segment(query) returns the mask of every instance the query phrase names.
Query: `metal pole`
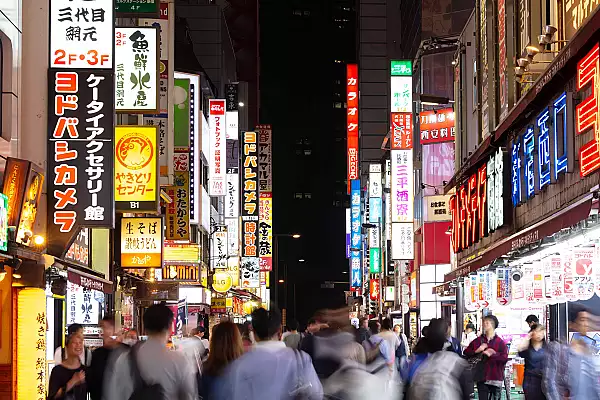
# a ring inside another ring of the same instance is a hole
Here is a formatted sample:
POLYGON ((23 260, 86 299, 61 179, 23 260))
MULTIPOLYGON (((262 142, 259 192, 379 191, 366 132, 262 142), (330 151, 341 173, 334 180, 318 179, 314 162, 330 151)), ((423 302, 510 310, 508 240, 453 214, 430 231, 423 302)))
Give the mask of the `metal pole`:
POLYGON ((279 262, 279 257, 278 244, 279 238, 277 235, 273 235, 273 254, 275 263, 274 264, 272 274, 272 279, 271 283, 272 289, 272 302, 275 307, 279 307, 278 302, 279 280, 278 276, 279 262))

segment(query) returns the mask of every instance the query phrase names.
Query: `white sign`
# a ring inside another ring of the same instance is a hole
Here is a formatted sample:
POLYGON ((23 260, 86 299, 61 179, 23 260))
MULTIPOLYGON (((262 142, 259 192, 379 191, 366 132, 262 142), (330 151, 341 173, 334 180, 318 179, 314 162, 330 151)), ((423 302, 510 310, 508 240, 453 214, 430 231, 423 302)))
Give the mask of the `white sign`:
POLYGON ((225 99, 209 99, 209 105, 210 146, 209 157, 210 174, 209 177, 210 182, 209 187, 209 196, 226 196, 226 156, 225 113, 225 99))
POLYGON ((379 233, 379 229, 377 228, 370 228, 369 231, 369 247, 372 248, 378 248, 380 247, 379 243, 380 243, 379 233))
POLYGON ((154 113, 158 112, 159 73, 158 46, 159 35, 157 27, 117 27, 115 31, 115 108, 117 112, 137 112, 154 113))
POLYGON ((504 193, 503 182, 504 156, 502 150, 499 149, 490 159, 487 164, 486 170, 487 174, 487 195, 488 223, 489 231, 493 232, 504 224, 504 200, 503 195, 504 193))
POLYGON ((239 222, 238 218, 232 219, 234 218, 225 218, 225 223, 227 227, 228 237, 228 256, 239 256, 239 222))
POLYGON ((233 218, 237 219, 239 216, 239 195, 239 173, 227 173, 226 177, 227 181, 226 195, 225 202, 225 218, 233 218))
POLYGON ((168 115, 158 115, 148 116, 143 116, 143 124, 149 126, 157 126, 158 128, 159 141, 158 146, 158 151, 160 171, 160 176, 168 176, 168 153, 167 155, 168 137, 167 133, 168 115))
POLYGON ((393 260, 409 260, 414 259, 414 239, 413 222, 408 223, 392 223, 391 242, 391 251, 393 260))
POLYGON ((238 111, 226 111, 226 124, 227 122, 226 135, 227 139, 235 140, 239 140, 239 135, 238 128, 239 118, 238 111))
POLYGON ((391 113, 400 112, 413 112, 412 95, 412 76, 392 76, 390 85, 391 91, 391 113))
POLYGON ((213 234, 211 258, 211 264, 214 269, 219 269, 228 268, 227 259, 229 247, 228 246, 228 231, 227 226, 221 226, 215 226, 215 231, 213 234))
POLYGON ((113 69, 114 22, 114 7, 113 0, 96 0, 92 2, 88 0, 50 0, 50 59, 49 68, 86 69, 113 69))
POLYGON ((445 221, 451 221, 451 216, 449 212, 449 203, 450 195, 436 195, 434 196, 425 196, 424 201, 426 205, 425 210, 426 208, 425 222, 445 221))
POLYGON ((369 198, 381 198, 383 193, 382 186, 382 180, 381 171, 377 172, 370 172, 369 177, 369 198))
POLYGON ((95 295, 95 290, 84 288, 72 282, 68 282, 66 298, 67 296, 67 326, 75 323, 93 325, 97 325, 99 321, 100 306, 95 295))
POLYGON ((385 175, 385 188, 389 189, 390 188, 391 180, 391 160, 389 159, 386 160, 385 175))
POLYGON ((260 258, 256 257, 242 257, 241 262, 240 270, 241 288, 260 288, 260 258))
POLYGON ((392 201, 391 218, 392 222, 412 222, 414 213, 414 192, 413 157, 412 150, 391 150, 391 203, 392 201))
POLYGON ((395 287, 393 286, 386 286, 385 290, 385 294, 384 301, 388 302, 392 302, 395 301, 395 287))
POLYGON ((139 19, 139 24, 142 26, 156 27, 159 28, 160 36, 160 40, 159 44, 160 48, 160 60, 168 60, 169 40, 169 23, 168 19, 145 19, 141 18, 143 19, 139 19))

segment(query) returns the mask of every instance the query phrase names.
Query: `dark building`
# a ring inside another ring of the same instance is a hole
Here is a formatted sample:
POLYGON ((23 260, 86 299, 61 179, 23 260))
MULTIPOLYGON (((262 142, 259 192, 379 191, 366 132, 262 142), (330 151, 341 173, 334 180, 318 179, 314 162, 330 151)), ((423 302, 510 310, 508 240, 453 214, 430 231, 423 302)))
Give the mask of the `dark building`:
POLYGON ((346 63, 356 63, 356 12, 353 1, 345 0, 280 1, 275 0, 262 0, 260 4, 260 55, 261 97, 260 123, 273 125, 274 151, 274 222, 275 234, 299 233, 303 236, 298 240, 286 237, 279 237, 280 277, 287 282, 280 285, 279 306, 288 308, 288 314, 304 321, 318 308, 344 305, 344 284, 335 285, 333 289, 320 288, 325 281, 348 281, 348 263, 345 257, 345 209, 348 205, 346 181, 346 117, 345 108, 346 86, 346 63), (302 293, 302 303, 294 305, 294 283, 296 293, 302 293), (286 265, 289 279, 285 279, 286 265))

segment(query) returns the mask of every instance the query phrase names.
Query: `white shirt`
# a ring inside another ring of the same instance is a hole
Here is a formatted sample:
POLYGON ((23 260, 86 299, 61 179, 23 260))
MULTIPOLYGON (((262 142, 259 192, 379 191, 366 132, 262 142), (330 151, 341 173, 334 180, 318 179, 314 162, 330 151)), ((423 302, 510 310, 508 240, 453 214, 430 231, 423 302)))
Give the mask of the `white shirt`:
POLYGON ((396 349, 401 345, 400 340, 398 336, 395 332, 386 330, 381 332, 377 335, 386 341, 387 345, 388 348, 391 353, 390 356, 390 360, 395 360, 395 355, 396 349))
POLYGON ((461 345, 463 348, 463 350, 467 348, 472 341, 477 338, 477 334, 473 331, 465 335, 463 332, 463 341, 462 339, 461 345))

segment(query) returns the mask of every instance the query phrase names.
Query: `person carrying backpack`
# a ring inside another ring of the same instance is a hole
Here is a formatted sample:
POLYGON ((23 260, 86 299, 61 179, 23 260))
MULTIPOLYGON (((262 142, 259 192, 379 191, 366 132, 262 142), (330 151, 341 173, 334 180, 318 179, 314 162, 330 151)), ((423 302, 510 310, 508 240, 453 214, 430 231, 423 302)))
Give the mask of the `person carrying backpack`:
POLYGON ((445 346, 447 339, 448 324, 443 319, 435 319, 430 322, 426 344, 430 354, 419 366, 414 373, 407 391, 407 399, 412 400, 428 399, 443 400, 467 400, 471 397, 468 387, 468 378, 467 363, 454 352, 445 351, 445 346))
POLYGON ((116 361, 113 374, 104 390, 106 400, 165 400, 169 399, 188 400, 196 400, 198 396, 196 380, 196 371, 183 353, 167 350, 167 343, 173 319, 173 313, 165 304, 156 304, 149 307, 143 315, 144 326, 148 337, 147 341, 136 345, 129 351, 121 355, 116 361))

